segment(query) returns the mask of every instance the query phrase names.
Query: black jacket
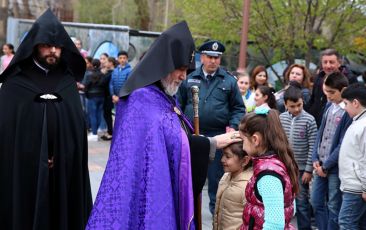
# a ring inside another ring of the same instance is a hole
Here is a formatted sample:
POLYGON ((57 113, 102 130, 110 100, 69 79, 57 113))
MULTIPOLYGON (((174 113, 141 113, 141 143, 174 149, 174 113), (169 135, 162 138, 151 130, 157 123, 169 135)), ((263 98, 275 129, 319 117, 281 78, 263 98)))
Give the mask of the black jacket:
POLYGON ((87 98, 100 97, 105 97, 105 88, 108 87, 108 83, 106 79, 105 80, 105 75, 103 74, 98 70, 93 70, 86 76, 85 87, 85 93, 87 98))

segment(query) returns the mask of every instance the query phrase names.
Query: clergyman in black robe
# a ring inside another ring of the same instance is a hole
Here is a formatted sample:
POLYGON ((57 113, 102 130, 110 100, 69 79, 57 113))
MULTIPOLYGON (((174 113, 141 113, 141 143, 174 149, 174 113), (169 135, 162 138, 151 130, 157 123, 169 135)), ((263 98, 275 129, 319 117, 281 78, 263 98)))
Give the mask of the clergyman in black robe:
POLYGON ((3 84, 0 90, 0 180, 1 184, 0 195, 0 229, 84 229, 92 207, 92 202, 88 168, 86 127, 75 81, 81 81, 85 71, 85 62, 60 22, 51 11, 47 10, 43 15, 38 18, 20 45, 10 65, 0 76, 0 80, 3 84))

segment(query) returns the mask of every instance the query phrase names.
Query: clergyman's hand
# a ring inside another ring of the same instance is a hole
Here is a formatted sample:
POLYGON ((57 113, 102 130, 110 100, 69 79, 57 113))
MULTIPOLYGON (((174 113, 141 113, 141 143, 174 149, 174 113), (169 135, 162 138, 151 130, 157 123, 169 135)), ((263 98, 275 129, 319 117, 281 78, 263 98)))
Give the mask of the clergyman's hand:
POLYGON ((230 132, 223 134, 214 136, 213 138, 215 138, 217 145, 216 143, 216 147, 220 149, 224 148, 229 145, 233 143, 239 142, 243 140, 241 139, 238 131, 233 131, 235 132, 230 132))

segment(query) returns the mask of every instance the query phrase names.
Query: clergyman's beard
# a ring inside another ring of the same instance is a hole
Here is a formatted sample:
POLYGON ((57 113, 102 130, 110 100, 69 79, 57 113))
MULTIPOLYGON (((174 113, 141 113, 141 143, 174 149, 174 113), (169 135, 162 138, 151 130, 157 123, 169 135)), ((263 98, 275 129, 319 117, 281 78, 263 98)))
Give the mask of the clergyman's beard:
POLYGON ((161 78, 162 87, 163 85, 164 92, 170 96, 174 96, 178 91, 180 85, 177 85, 172 81, 169 82, 169 77, 167 77, 162 79, 161 78))
POLYGON ((42 57, 39 55, 37 55, 36 59, 38 63, 42 66, 47 69, 52 69, 58 66, 59 62, 60 62, 60 58, 54 55, 48 55, 44 57, 42 57), (54 58, 54 61, 52 62, 47 60, 47 58, 54 58))

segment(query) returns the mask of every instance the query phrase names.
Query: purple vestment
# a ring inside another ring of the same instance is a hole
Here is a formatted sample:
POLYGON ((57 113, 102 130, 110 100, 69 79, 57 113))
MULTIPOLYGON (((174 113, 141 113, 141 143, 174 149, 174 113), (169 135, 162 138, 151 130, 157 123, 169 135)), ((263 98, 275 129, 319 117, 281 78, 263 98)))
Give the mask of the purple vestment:
POLYGON ((123 99, 118 103, 115 127, 108 164, 86 229, 149 229, 153 230, 160 229, 194 229, 193 216, 194 214, 190 156, 188 139, 181 127, 179 119, 173 109, 173 105, 164 93, 155 86, 151 85, 134 91, 127 99, 123 99))

